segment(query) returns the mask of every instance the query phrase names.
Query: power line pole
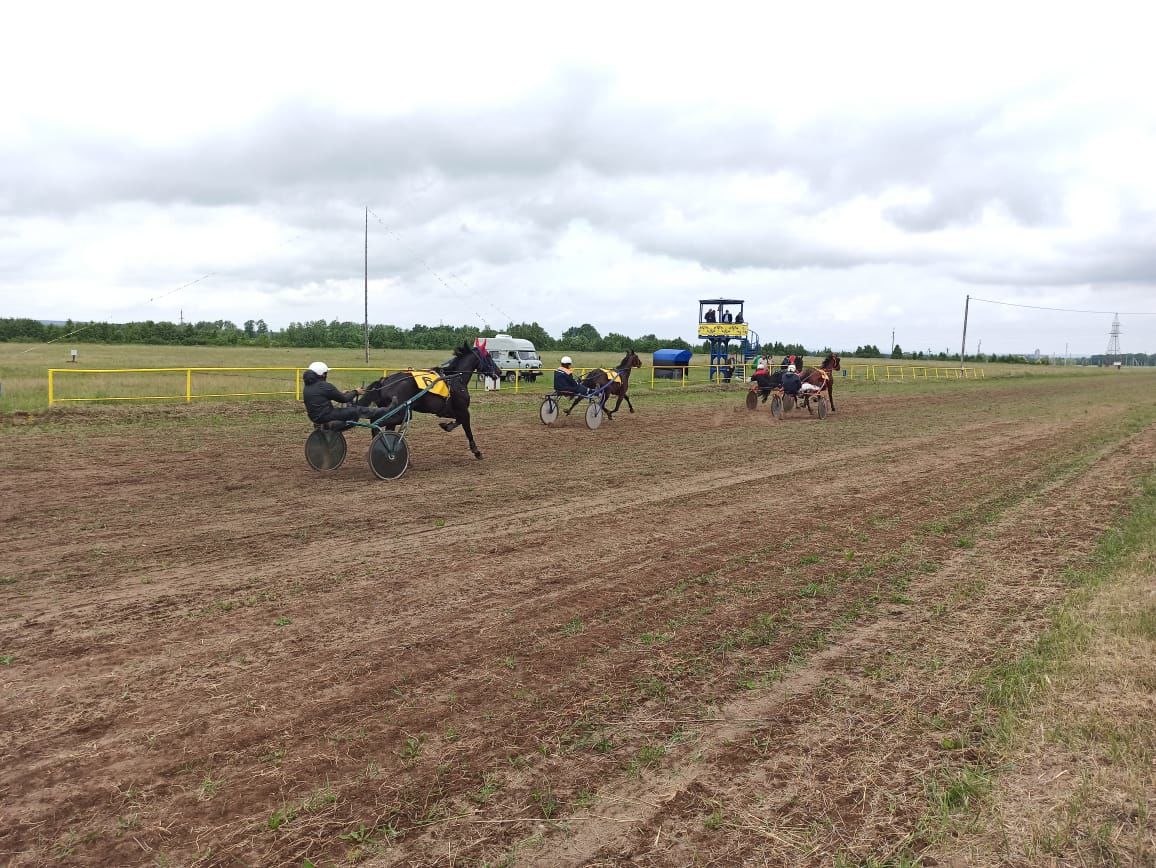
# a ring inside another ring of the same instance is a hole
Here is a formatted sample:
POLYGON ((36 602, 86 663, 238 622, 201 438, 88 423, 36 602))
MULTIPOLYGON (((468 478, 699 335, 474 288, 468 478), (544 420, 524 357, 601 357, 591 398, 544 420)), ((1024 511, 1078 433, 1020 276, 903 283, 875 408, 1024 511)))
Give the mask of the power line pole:
POLYGON ((1120 353, 1120 348, 1119 337, 1121 333, 1119 315, 1115 314, 1110 331, 1109 340, 1106 353, 1106 363, 1109 367, 1116 362, 1120 353))
POLYGON ((368 206, 365 211, 364 274, 364 321, 363 328, 364 342, 365 362, 368 366, 369 360, 368 304, 368 206))
POLYGON ((970 297, 969 293, 965 299, 965 307, 963 327, 963 334, 961 343, 960 360, 960 369, 962 374, 964 367, 968 313, 970 297))

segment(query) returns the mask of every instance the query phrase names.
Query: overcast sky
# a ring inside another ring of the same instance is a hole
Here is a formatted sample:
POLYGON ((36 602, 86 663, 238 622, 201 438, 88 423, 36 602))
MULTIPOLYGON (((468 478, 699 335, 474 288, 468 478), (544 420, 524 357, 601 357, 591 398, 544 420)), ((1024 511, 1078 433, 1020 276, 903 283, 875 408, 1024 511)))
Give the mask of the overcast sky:
MULTIPOLYGON (((1156 19, 1142 4, 982 3, 618 3, 609 3, 23 3, 6 7, 0 50, 0 316, 107 321, 262 319, 274 327, 307 320, 363 320, 365 207, 369 207, 369 321, 490 325, 536 320, 554 335, 587 321, 602 331, 693 338, 699 297, 745 298, 748 320, 763 338, 846 350, 863 343, 938 351, 959 349, 965 296, 1036 306, 1120 313, 1122 350, 1156 352, 1156 312, 1156 54, 1150 45, 1156 19)), ((1112 316, 1026 309, 972 301, 967 351, 1097 353, 1106 350, 1112 316)))

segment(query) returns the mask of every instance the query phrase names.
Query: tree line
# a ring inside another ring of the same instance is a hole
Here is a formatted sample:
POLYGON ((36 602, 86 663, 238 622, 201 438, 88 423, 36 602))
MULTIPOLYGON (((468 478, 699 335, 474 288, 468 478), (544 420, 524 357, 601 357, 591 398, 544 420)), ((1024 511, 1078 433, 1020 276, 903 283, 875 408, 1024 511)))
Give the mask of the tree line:
MULTIPOLYGON (((241 326, 226 320, 179 323, 152 320, 126 323, 50 323, 26 318, 0 318, 0 342, 49 342, 73 335, 78 342, 120 344, 357 348, 364 347, 366 336, 363 323, 318 320, 292 323, 280 330, 271 328, 261 319, 245 321, 241 326)), ((574 351, 620 351, 630 347, 640 352, 651 352, 661 348, 696 349, 681 338, 661 338, 653 334, 632 337, 614 332, 603 335, 592 325, 587 323, 569 328, 556 339, 536 322, 510 324, 500 330, 489 327, 415 324, 411 329, 388 324, 373 324, 368 327, 368 343, 374 349, 445 349, 482 337, 491 337, 500 332, 532 341, 540 351, 562 348, 574 351)))
MULTIPOLYGON (((63 339, 75 333, 77 342, 119 344, 344 348, 356 349, 364 346, 365 335, 363 323, 321 320, 291 323, 283 329, 271 329, 263 319, 247 320, 240 326, 225 320, 178 323, 151 320, 125 323, 51 323, 25 318, 0 318, 0 342, 45 342, 63 339)), ((678 337, 660 338, 653 334, 631 337, 614 331, 603 335, 590 323, 569 327, 557 339, 536 322, 510 323, 500 332, 531 341, 540 352, 552 350, 620 352, 630 347, 642 354, 660 349, 686 349, 704 353, 710 348, 706 342, 692 344, 678 337)), ((499 333, 492 327, 429 325, 416 324, 409 329, 383 323, 369 326, 369 346, 375 349, 419 349, 440 350, 499 333)), ((959 357, 948 353, 904 352, 897 344, 890 353, 883 352, 874 344, 865 344, 840 354, 847 357, 950 361, 959 357)), ((763 344, 760 351, 775 357, 792 354, 807 356, 826 354, 832 348, 808 349, 801 344, 777 341, 763 344)), ((1021 356, 987 354, 967 357, 967 361, 1048 364, 1048 360, 1021 356)), ((1156 365, 1156 354, 1127 354, 1127 364, 1156 365)), ((1076 363, 1099 364, 1105 361, 1101 355, 1071 360, 1076 363)))
MULTIPOLYGON (((873 344, 858 348, 855 355, 878 358, 888 357, 894 360, 921 361, 958 361, 958 354, 952 354, 945 350, 935 353, 921 351, 913 352, 904 352, 900 345, 896 344, 889 355, 882 352, 873 344)), ((1042 364, 1049 365, 1049 360, 1045 358, 1038 359, 1017 354, 982 354, 965 356, 965 362, 978 363, 1042 364)))

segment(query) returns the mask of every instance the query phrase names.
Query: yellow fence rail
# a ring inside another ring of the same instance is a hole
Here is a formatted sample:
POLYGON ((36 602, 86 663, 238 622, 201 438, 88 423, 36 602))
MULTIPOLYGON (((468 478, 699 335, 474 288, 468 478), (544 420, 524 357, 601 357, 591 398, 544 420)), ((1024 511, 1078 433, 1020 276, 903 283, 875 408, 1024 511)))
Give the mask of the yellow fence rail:
MULTIPOLYGON (((307 368, 301 367, 172 367, 164 368, 107 369, 59 368, 48 369, 48 405, 72 402, 165 400, 180 400, 190 403, 196 399, 234 397, 260 397, 290 395, 300 401, 302 397, 302 375, 307 368), (178 393, 139 395, 104 395, 73 397, 60 397, 57 393, 57 375, 134 375, 160 375, 183 374, 183 391, 178 393), (217 377, 242 374, 250 375, 271 374, 292 375, 292 383, 286 383, 286 388, 239 391, 194 391, 194 376, 217 377)), ((372 374, 383 377, 400 370, 414 370, 410 368, 397 369, 349 367, 335 368, 329 370, 372 374)))
MULTIPOLYGON (((70 368, 48 368, 48 404, 112 401, 182 401, 189 403, 199 399, 288 396, 301 401, 303 367, 180 367, 113 369, 70 368), (91 377, 97 375, 134 375, 150 377, 147 386, 153 386, 158 378, 181 375, 182 387, 158 394, 121 395, 108 393, 62 397, 58 392, 59 378, 91 377), (230 376, 266 377, 270 382, 283 384, 284 388, 267 388, 242 390, 228 389, 220 384, 230 376)), ((982 368, 910 365, 885 365, 846 363, 836 375, 845 379, 880 382, 926 379, 979 379, 985 376, 982 368)), ((752 365, 736 365, 731 372, 725 366, 705 364, 649 366, 648 387, 652 389, 671 387, 684 388, 692 384, 746 382, 753 371, 752 365)), ((339 367, 331 371, 383 377, 412 368, 339 367)), ((526 381, 536 379, 522 376, 520 371, 512 371, 514 393, 521 392, 526 381)), ((500 383, 490 383, 484 386, 475 378, 471 380, 471 389, 499 389, 500 383)), ((552 371, 544 370, 538 375, 544 380, 544 392, 552 388, 552 371)), ((579 368, 580 377, 594 368, 579 368)))

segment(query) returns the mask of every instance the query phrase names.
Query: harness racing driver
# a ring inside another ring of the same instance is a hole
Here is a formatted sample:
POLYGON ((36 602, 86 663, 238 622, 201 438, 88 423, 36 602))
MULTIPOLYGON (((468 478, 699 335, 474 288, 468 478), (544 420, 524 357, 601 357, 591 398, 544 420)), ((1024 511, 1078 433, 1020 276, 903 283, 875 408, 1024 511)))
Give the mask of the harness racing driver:
POLYGON ((560 367, 554 371, 554 390, 560 395, 571 397, 586 396, 590 394, 589 390, 576 378, 572 370, 572 359, 568 356, 563 356, 560 361, 560 367))
POLYGON ((312 422, 319 425, 336 421, 355 421, 362 417, 375 421, 391 411, 387 408, 376 408, 363 406, 334 407, 334 403, 341 404, 350 404, 355 398, 364 393, 364 389, 359 387, 344 393, 326 380, 330 368, 323 362, 312 362, 303 374, 303 401, 307 414, 312 422))
POLYGON ((802 384, 801 378, 796 371, 796 366, 793 364, 789 364, 785 373, 782 374, 780 384, 785 394, 795 396, 799 394, 802 384))

